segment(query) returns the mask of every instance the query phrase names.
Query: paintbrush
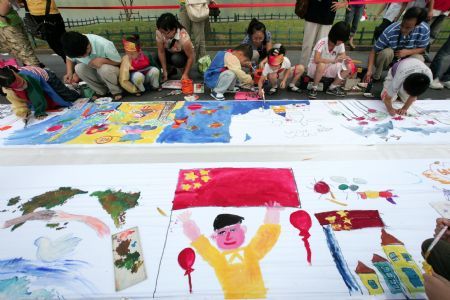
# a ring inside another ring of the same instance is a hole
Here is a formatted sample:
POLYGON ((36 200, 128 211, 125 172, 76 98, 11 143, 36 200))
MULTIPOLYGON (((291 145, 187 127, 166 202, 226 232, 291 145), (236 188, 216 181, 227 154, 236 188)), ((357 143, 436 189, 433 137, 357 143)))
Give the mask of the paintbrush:
POLYGON ((442 237, 446 231, 447 231, 449 227, 447 226, 445 226, 438 234, 434 239, 433 241, 428 248, 424 256, 424 257, 426 261, 429 255, 430 255, 431 251, 438 242, 442 237))

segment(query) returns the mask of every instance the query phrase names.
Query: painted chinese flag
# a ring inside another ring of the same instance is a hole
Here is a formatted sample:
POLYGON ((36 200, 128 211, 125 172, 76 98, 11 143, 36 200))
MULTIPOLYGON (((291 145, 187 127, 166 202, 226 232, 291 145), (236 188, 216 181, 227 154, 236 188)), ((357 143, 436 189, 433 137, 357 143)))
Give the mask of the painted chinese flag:
POLYGON ((263 206, 274 201, 278 202, 281 206, 290 207, 300 207, 300 202, 294 177, 291 169, 259 168, 213 168, 211 169, 196 169, 180 170, 177 187, 175 193, 175 197, 173 201, 173 210, 183 209, 191 207, 200 207, 211 206, 230 207, 263 206))
POLYGON ((384 227, 383 222, 377 210, 342 210, 340 211, 332 211, 320 213, 315 214, 316 217, 320 224, 321 225, 330 225, 334 231, 347 230, 359 229, 371 227, 384 227))

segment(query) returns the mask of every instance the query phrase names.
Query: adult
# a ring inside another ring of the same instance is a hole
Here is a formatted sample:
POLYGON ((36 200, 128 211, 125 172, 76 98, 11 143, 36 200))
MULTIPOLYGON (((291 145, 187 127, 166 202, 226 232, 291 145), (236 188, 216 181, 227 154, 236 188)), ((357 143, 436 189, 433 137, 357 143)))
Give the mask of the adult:
POLYGON ((112 42, 100 36, 92 34, 83 34, 76 32, 66 32, 61 39, 64 51, 67 55, 66 66, 66 74, 64 77, 64 81, 69 84, 75 82, 74 69, 76 74, 81 80, 85 81, 90 88, 96 93, 95 98, 105 96, 109 91, 112 95, 114 100, 118 101, 122 99, 122 90, 119 84, 119 66, 122 58, 112 42))
POLYGON ((397 61, 407 57, 414 57, 424 62, 423 54, 429 42, 429 36, 430 32, 428 24, 425 22, 427 14, 423 8, 413 7, 407 10, 401 22, 396 22, 387 27, 380 36, 376 42, 369 55, 367 74, 364 81, 368 82, 372 79, 376 80, 380 80, 382 72, 397 61))
POLYGON ((381 6, 379 11, 376 13, 375 18, 379 18, 378 17, 383 11, 384 13, 382 23, 376 27, 374 31, 373 42, 377 41, 379 37, 387 27, 391 25, 392 23, 397 22, 406 7, 407 3, 405 2, 403 3, 387 3, 381 6))
POLYGON ((430 43, 427 48, 425 58, 427 62, 431 62, 428 55, 431 46, 434 42, 438 36, 441 30, 443 24, 446 18, 449 14, 450 8, 450 1, 446 0, 434 0, 433 15, 430 22, 430 43))
POLYGON ((450 89, 450 34, 446 42, 440 49, 435 56, 430 66, 434 79, 429 88, 436 89, 442 89, 445 87, 450 89))
POLYGON ((44 37, 49 46, 56 54, 62 58, 65 63, 66 59, 66 56, 64 52, 61 40, 62 35, 66 32, 65 27, 64 21, 56 5, 55 0, 18 0, 19 4, 23 5, 29 12, 31 16, 35 21, 38 24, 46 23, 44 37), (50 6, 48 14, 46 16, 47 1, 50 1, 50 6))
POLYGON ((409 2, 407 2, 406 10, 407 9, 414 7, 418 7, 421 8, 426 9, 427 13, 427 20, 429 21, 432 19, 433 15, 434 0, 413 0, 409 2))
POLYGON ((303 37, 301 59, 301 64, 305 66, 308 64, 312 51, 318 40, 327 36, 335 19, 336 10, 347 6, 347 2, 338 2, 335 0, 309 0, 308 7, 305 16, 304 34, 303 37))
POLYGON ((21 60, 23 64, 28 65, 40 66, 41 64, 39 60, 35 54, 24 29, 23 22, 15 9, 13 8, 10 0, 0 0, 0 48, 4 51, 9 53, 17 59, 21 60))
POLYGON ((164 13, 158 18, 157 22, 156 39, 158 51, 158 59, 163 70, 162 80, 167 81, 168 77, 176 72, 176 68, 182 69, 182 75, 181 79, 189 79, 189 73, 193 65, 195 56, 193 44, 188 33, 174 15, 170 13, 164 13))
POLYGON ((348 41, 351 50, 354 50, 355 48, 353 41, 354 36, 358 28, 359 22, 363 14, 365 7, 365 5, 361 4, 357 4, 353 5, 350 5, 349 9, 346 10, 345 18, 345 22, 351 26, 349 42, 348 41))
POLYGON ((246 34, 242 44, 252 45, 253 55, 251 60, 253 64, 260 64, 260 68, 262 69, 265 63, 268 52, 272 47, 272 42, 271 35, 270 31, 266 31, 266 26, 255 18, 253 18, 249 24, 246 34))
MULTIPOLYGON (((195 22, 190 19, 186 9, 186 0, 180 0, 179 20, 182 25, 190 35, 192 38, 194 47, 197 60, 205 56, 206 52, 205 32, 209 22, 209 18, 203 21, 195 22)), ((216 6, 215 0, 208 1, 210 0, 204 0, 216 6)))

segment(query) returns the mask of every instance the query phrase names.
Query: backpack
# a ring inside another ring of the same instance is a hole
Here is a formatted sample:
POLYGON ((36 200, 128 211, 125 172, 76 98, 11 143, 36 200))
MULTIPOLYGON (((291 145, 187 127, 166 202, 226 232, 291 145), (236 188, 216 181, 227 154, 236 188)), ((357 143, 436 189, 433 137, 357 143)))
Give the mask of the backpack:
POLYGON ((209 8, 208 6, 209 0, 186 0, 185 3, 186 10, 189 18, 192 22, 201 22, 205 20, 209 17, 209 8))

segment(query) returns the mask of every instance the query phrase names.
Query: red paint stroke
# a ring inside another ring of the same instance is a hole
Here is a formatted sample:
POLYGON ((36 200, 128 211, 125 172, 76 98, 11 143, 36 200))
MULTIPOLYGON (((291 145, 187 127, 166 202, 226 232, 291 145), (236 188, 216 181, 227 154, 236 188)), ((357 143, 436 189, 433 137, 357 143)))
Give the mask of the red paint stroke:
POLYGON ((206 114, 211 115, 215 113, 216 111, 217 113, 217 109, 207 109, 203 110, 199 113, 204 114, 206 114))
POLYGON ((383 191, 373 191, 357 192, 357 193, 361 198, 362 199, 370 199, 383 198, 387 200, 389 202, 393 204, 397 204, 396 203, 393 199, 394 197, 398 197, 398 195, 394 195, 392 192, 392 190, 387 190, 383 191))
POLYGON ((85 133, 89 135, 94 134, 108 130, 108 125, 106 124, 101 124, 99 125, 95 125, 89 128, 85 133))
POLYGON ((188 117, 187 117, 180 119, 175 119, 174 121, 174 125, 173 123, 172 128, 179 128, 182 124, 187 123, 188 117))
POLYGON ((326 194, 330 192, 330 188, 328 184, 327 183, 323 181, 318 181, 320 182, 316 182, 314 186, 314 191, 321 194, 326 194))
POLYGON ((369 113, 375 113, 378 111, 376 109, 370 108, 368 110, 369 113))
POLYGON ((126 240, 128 237, 129 236, 135 232, 135 230, 130 229, 125 231, 121 233, 120 232, 119 239, 120 240, 126 240))
POLYGON ((192 104, 187 107, 189 110, 197 110, 202 108, 203 106, 200 104, 192 104))
POLYGON ((400 121, 405 119, 401 116, 395 116, 397 117, 393 117, 392 119, 400 121))
POLYGON ((369 267, 360 261, 358 261, 358 264, 355 270, 355 273, 360 274, 374 274, 376 273, 375 270, 369 267))
POLYGON ((435 121, 431 120, 427 120, 427 122, 426 120, 427 124, 435 125, 437 123, 435 121))
POLYGON ((359 117, 355 117, 354 119, 358 121, 362 121, 365 120, 365 117, 361 117, 363 116, 359 117))
POLYGON ((0 127, 0 131, 4 131, 8 130, 12 128, 12 126, 8 125, 6 126, 0 127))
POLYGON ((179 253, 178 258, 178 262, 180 266, 185 272, 184 276, 188 275, 189 289, 190 293, 192 293, 192 284, 191 275, 190 275, 194 270, 192 267, 195 261, 196 255, 195 256, 195 251, 191 248, 185 248, 179 253))
POLYGON ((264 168, 214 168, 212 169, 194 169, 180 170, 175 195, 173 202, 173 210, 183 209, 193 207, 206 207, 210 206, 223 207, 265 207, 268 202, 277 201, 282 207, 300 207, 300 202, 292 169, 264 168))
POLYGON ((359 125, 365 125, 370 124, 366 121, 362 121, 357 124, 359 125))
POLYGON ((56 125, 49 127, 47 130, 47 132, 54 132, 59 130, 64 126, 62 125, 56 125))
POLYGON ((371 117, 369 120, 369 121, 376 122, 378 121, 378 118, 374 117, 371 117))
POLYGON ((307 260, 309 264, 310 266, 311 264, 311 257, 312 255, 310 245, 308 240, 311 235, 310 236, 309 229, 310 229, 312 225, 312 221, 310 216, 307 212, 303 210, 298 210, 300 211, 293 212, 290 216, 290 223, 301 232, 298 234, 304 238, 302 238, 307 254, 307 260))
POLYGON ((321 226, 330 225, 334 231, 349 230, 359 229, 373 227, 384 227, 383 222, 377 210, 343 210, 339 211, 331 211, 319 213, 315 214, 315 215, 321 226))
POLYGON ((381 234, 381 244, 382 246, 391 245, 404 245, 403 242, 402 242, 392 235, 387 233, 384 229, 382 229, 381 234))

